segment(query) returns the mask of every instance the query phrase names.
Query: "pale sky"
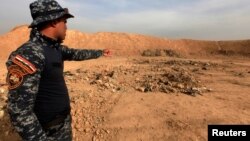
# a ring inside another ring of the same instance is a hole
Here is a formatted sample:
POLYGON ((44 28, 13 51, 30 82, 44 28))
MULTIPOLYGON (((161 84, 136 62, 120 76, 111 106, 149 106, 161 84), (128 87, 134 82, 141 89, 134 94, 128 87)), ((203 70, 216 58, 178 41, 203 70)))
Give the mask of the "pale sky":
MULTIPOLYGON (((164 37, 172 39, 191 39, 214 40, 227 40, 250 39, 250 0, 57 0, 62 7, 67 7, 71 13, 76 17, 68 20, 68 29, 72 29, 87 33, 104 32, 120 32, 141 34, 160 37, 164 37)), ((0 35, 7 32, 17 25, 30 24, 32 21, 29 8, 29 4, 35 0, 0 0, 0 16, 1 22, 0 31, 0 35)))

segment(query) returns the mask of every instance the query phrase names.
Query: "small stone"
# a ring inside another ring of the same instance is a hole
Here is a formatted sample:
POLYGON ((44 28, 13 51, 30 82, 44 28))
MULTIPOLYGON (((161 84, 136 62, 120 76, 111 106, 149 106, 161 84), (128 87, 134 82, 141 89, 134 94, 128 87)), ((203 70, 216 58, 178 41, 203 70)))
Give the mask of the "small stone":
POLYGON ((111 83, 108 85, 112 88, 115 88, 115 86, 111 83))
POLYGON ((112 92, 115 93, 116 91, 116 89, 112 89, 112 92))
POLYGON ((108 130, 105 131, 107 132, 105 133, 110 134, 110 131, 108 130))
POLYGON ((5 93, 5 89, 1 88, 0 89, 0 94, 4 94, 5 93))
POLYGON ((100 135, 100 130, 96 130, 95 134, 98 135, 100 135))
POLYGON ((185 87, 183 84, 179 83, 178 85, 177 83, 177 88, 184 89, 185 87))
POLYGON ((207 92, 211 92, 214 91, 210 88, 207 88, 206 90, 207 92))
POLYGON ((109 89, 110 85, 109 83, 105 83, 104 85, 107 89, 108 87, 109 89))
POLYGON ((85 121, 85 126, 89 126, 91 124, 87 121, 85 121))
POLYGON ((101 80, 97 80, 98 83, 101 84, 104 82, 101 80))
POLYGON ((71 133, 74 135, 72 135, 74 139, 75 137, 77 140, 76 136, 76 133, 75 132, 71 133))
POLYGON ((87 77, 82 78, 87 81, 89 81, 89 78, 87 77))
POLYGON ((75 127, 78 131, 82 132, 83 130, 80 124, 76 124, 75 127))
POLYGON ((140 87, 136 89, 139 90, 141 92, 145 92, 145 88, 144 87, 140 87))
POLYGON ((99 141, 99 139, 95 136, 93 136, 92 141, 99 141))
POLYGON ((190 89, 194 92, 199 92, 200 90, 200 88, 194 87, 193 87, 190 89))
POLYGON ((86 133, 88 133, 92 130, 89 128, 88 128, 84 129, 85 134, 86 133))
POLYGON ((4 132, 5 136, 9 136, 9 131, 6 131, 4 132))
POLYGON ((83 132, 84 131, 83 128, 79 128, 81 129, 78 129, 78 131, 83 132))
POLYGON ((109 80, 109 79, 106 75, 105 77, 104 75, 103 80, 109 80))
POLYGON ((6 102, 8 99, 6 95, 3 95, 1 98, 2 100, 6 102))
POLYGON ((0 112, 0 119, 2 119, 3 118, 5 113, 4 112, 2 109, 0 112))
POLYGON ((202 70, 208 70, 208 68, 207 67, 203 67, 202 70))

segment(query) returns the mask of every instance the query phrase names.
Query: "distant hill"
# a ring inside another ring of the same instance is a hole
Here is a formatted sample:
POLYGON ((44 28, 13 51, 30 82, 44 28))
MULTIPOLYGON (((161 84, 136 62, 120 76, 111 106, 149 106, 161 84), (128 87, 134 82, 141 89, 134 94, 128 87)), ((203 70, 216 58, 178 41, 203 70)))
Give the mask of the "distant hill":
MULTIPOLYGON (((102 49, 107 48, 112 49, 115 55, 138 55, 147 49, 170 49, 180 53, 184 55, 205 55, 213 53, 230 54, 234 54, 234 53, 246 55, 250 55, 250 40, 223 41, 209 41, 195 40, 185 39, 175 40, 142 35, 136 34, 125 33, 107 32, 100 32, 92 34, 83 33, 78 31, 68 30, 67 33, 66 39, 64 43, 70 47, 76 48, 95 49, 102 49)), ((12 50, 14 50, 26 41, 28 40, 30 30, 27 25, 22 25, 14 28, 9 32, 5 34, 0 36, 0 47, 2 51, 0 53, 1 59, 7 59, 7 57, 12 50)))

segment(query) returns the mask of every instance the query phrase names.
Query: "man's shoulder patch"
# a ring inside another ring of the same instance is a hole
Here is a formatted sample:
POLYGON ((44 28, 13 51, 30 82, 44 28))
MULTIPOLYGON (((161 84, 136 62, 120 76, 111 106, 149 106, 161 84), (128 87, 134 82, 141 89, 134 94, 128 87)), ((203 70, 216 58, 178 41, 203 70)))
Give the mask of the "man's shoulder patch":
POLYGON ((27 74, 28 72, 20 68, 20 66, 16 65, 10 65, 12 66, 8 67, 8 71, 7 82, 9 86, 9 89, 13 89, 16 88, 22 84, 23 80, 23 76, 27 74))
POLYGON ((35 66, 27 60, 19 55, 16 55, 16 56, 12 58, 12 62, 19 66, 23 69, 30 74, 33 74, 37 70, 35 66))

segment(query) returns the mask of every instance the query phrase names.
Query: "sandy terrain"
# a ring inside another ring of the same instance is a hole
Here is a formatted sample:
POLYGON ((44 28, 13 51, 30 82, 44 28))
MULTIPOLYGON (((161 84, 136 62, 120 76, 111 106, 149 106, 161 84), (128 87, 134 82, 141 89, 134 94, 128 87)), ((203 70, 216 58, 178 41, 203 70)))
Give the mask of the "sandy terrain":
MULTIPOLYGON (((240 48, 235 49, 231 47, 231 52, 217 52, 213 49, 207 54, 183 54, 177 55, 182 51, 176 46, 176 52, 169 53, 165 49, 165 53, 154 53, 154 49, 144 53, 145 56, 138 55, 122 56, 117 53, 112 57, 108 58, 103 57, 96 60, 91 60, 79 62, 65 62, 65 77, 70 94, 73 120, 72 126, 75 141, 182 141, 186 140, 193 141, 207 141, 207 128, 208 124, 250 124, 250 97, 249 93, 250 89, 250 58, 245 54, 234 53, 240 48)), ((0 141, 20 141, 19 137, 9 123, 9 118, 6 112, 7 90, 5 83, 5 79, 6 71, 5 66, 6 56, 0 62, 0 93, 0 141)), ((196 47, 196 51, 206 52, 205 48, 200 48, 196 47)), ((115 51, 120 51, 114 48, 115 51)))

